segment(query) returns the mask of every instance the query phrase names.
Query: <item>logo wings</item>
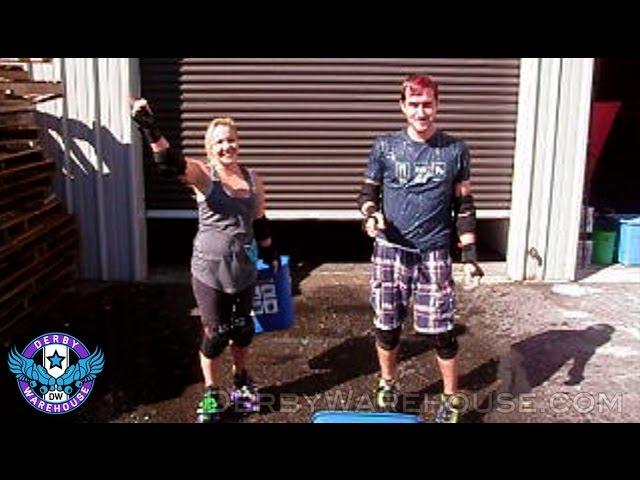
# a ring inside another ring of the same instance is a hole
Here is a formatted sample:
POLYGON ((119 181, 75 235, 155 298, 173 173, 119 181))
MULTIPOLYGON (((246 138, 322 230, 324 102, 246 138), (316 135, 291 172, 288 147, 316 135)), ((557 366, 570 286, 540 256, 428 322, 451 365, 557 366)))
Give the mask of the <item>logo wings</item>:
POLYGON ((38 365, 32 360, 20 354, 15 347, 9 352, 8 359, 9 370, 16 375, 17 379, 23 381, 29 381, 31 388, 35 387, 38 383, 51 389, 60 389, 75 382, 75 387, 80 387, 84 382, 93 380, 102 370, 104 366, 104 354, 98 347, 92 354, 85 358, 81 359, 75 364, 67 368, 63 375, 57 378, 52 377, 42 365, 38 365))

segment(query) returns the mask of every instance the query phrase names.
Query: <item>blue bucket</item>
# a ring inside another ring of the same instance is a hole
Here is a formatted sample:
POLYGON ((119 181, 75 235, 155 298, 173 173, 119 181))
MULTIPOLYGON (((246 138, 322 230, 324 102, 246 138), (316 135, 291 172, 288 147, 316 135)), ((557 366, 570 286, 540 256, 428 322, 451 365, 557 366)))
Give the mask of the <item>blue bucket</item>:
POLYGON ((289 260, 289 256, 280 256, 281 267, 274 277, 273 269, 260 260, 257 261, 258 277, 254 294, 252 314, 256 333, 261 333, 288 329, 294 324, 294 312, 292 299, 289 260))
POLYGON ((318 411, 312 416, 311 423, 332 423, 337 424, 366 423, 400 423, 409 424, 424 423, 422 419, 416 415, 402 413, 386 412, 352 411, 328 411, 318 411))
POLYGON ((619 219, 620 225, 618 259, 619 263, 626 265, 640 265, 640 215, 621 215, 619 219))

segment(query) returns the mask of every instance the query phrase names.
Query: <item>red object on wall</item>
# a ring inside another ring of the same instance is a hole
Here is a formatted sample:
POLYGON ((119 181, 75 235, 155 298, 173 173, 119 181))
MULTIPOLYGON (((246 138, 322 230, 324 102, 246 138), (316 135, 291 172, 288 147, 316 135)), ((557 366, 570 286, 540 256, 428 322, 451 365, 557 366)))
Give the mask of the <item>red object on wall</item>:
POLYGON ((599 102, 594 102, 592 106, 591 119, 589 138, 589 145, 587 153, 586 178, 587 185, 590 185, 592 176, 595 170, 605 144, 610 133, 617 114, 621 106, 621 102, 617 101, 603 101, 599 102))

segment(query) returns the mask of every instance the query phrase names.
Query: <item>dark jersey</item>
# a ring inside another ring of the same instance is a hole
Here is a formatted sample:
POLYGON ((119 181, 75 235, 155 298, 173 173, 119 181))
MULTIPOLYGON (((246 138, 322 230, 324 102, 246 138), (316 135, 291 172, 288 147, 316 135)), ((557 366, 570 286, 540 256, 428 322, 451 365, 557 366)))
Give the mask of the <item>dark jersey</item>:
POLYGON ((470 179, 470 160, 469 149, 463 141, 438 130, 426 141, 413 141, 405 131, 388 134, 377 138, 370 152, 366 177, 382 184, 382 204, 387 227, 380 237, 394 244, 424 252, 431 250, 449 247, 452 227, 452 212, 454 189, 454 184, 470 179))

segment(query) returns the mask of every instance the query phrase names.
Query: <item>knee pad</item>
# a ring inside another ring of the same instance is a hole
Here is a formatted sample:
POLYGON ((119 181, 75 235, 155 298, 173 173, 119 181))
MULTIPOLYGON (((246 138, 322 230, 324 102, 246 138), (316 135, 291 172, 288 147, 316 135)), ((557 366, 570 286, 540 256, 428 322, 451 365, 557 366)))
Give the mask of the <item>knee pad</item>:
POLYGON ((458 349, 458 345, 457 338, 453 330, 446 332, 435 335, 435 339, 436 351, 439 358, 446 360, 453 359, 457 355, 458 349))
POLYGON ((399 345, 401 333, 401 327, 391 330, 384 330, 376 328, 375 333, 376 341, 379 346, 383 349, 387 351, 392 351, 399 345))
POLYGON ((255 332, 254 324, 252 318, 248 317, 236 318, 229 333, 231 339, 236 346, 243 348, 250 345, 255 332))
POLYGON ((218 329, 212 331, 206 327, 203 333, 201 345, 201 350, 205 357, 212 359, 216 358, 222 354, 229 342, 229 337, 228 333, 217 330, 218 329), (209 336, 208 333, 212 333, 209 336))

